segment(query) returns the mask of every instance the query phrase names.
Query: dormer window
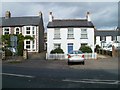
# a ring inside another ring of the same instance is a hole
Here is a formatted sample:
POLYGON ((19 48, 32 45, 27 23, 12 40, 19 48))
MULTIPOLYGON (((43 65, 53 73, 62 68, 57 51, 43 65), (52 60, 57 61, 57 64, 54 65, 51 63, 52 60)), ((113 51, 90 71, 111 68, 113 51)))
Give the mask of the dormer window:
POLYGON ((14 34, 18 34, 16 35, 20 34, 20 28, 18 27, 16 27, 14 33, 14 34))

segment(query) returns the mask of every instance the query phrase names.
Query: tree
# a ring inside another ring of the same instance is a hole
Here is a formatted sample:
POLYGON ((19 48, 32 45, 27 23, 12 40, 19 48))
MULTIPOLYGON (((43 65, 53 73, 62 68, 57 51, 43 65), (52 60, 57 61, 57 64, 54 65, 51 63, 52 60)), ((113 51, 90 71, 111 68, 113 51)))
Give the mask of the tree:
MULTIPOLYGON (((34 38, 30 36, 23 36, 20 32, 20 34, 14 36, 17 36, 18 42, 17 40, 17 45, 18 55, 22 56, 23 55, 24 45, 24 40, 28 39, 33 40, 34 40, 34 38)), ((15 34, 5 34, 7 35, 2 35, 2 37, 1 38, 3 43, 7 45, 5 46, 8 47, 10 46, 10 36, 15 34)))

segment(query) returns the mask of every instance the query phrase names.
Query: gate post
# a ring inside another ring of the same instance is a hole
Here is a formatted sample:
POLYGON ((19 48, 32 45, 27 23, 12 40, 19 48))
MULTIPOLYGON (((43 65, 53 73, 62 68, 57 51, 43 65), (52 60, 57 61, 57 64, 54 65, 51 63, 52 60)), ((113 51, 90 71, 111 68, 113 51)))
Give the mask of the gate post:
POLYGON ((23 51, 23 57, 24 59, 28 59, 28 53, 26 49, 24 50, 23 51))

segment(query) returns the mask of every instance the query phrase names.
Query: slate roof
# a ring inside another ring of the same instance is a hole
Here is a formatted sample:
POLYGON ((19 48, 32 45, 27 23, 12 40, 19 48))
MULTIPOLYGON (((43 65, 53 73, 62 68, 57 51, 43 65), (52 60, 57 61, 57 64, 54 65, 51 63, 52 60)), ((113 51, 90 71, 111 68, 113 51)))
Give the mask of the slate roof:
POLYGON ((58 20, 60 19, 57 19, 53 20, 53 21, 48 23, 47 27, 50 28, 60 28, 73 27, 88 27, 93 28, 94 26, 92 22, 88 22, 87 19, 64 19, 58 20))
POLYGON ((95 31, 95 35, 98 36, 120 36, 120 31, 112 30, 100 30, 98 31, 99 30, 95 31))
POLYGON ((0 17, 0 26, 4 26, 2 27, 9 26, 18 26, 31 25, 39 25, 40 21, 40 17, 38 16, 30 16, 32 17, 28 16, 30 17, 10 17, 9 19, 5 19, 5 17, 0 17))

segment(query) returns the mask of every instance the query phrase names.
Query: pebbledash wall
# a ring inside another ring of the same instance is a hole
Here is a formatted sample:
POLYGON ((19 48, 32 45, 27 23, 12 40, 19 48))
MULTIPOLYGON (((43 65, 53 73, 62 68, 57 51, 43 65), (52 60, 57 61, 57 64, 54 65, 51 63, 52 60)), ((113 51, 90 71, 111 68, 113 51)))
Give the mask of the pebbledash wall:
POLYGON ((65 25, 62 26, 58 26, 59 23, 61 25, 60 23, 61 23, 62 20, 64 22, 64 19, 61 20, 58 20, 59 21, 58 24, 57 23, 55 23, 55 20, 57 20, 57 19, 54 19, 51 13, 50 14, 51 16, 49 16, 49 23, 48 23, 48 26, 47 26, 48 28, 47 28, 47 53, 50 54, 51 50, 55 49, 54 44, 60 44, 61 46, 60 45, 61 49, 63 49, 63 50, 65 54, 68 54, 68 44, 72 43, 73 44, 73 50, 79 50, 81 46, 81 44, 86 44, 91 47, 92 50, 94 54, 94 31, 95 29, 94 29, 94 25, 90 23, 92 23, 89 16, 86 19, 73 19, 72 21, 71 19, 68 19, 68 23, 66 22, 67 20, 65 20, 65 23, 67 23, 69 26, 71 23, 69 23, 69 20, 70 22, 73 22, 72 24, 73 24, 73 25, 70 26, 73 26, 73 27, 70 27, 68 26, 68 27, 64 27, 65 25), (55 30, 56 28, 59 28, 60 29, 60 38, 59 39, 56 39, 54 38, 55 30), (87 32, 87 38, 81 38, 81 29, 86 29, 87 32), (73 38, 70 39, 70 38, 68 38, 68 28, 73 28, 73 38), (76 23, 76 22, 80 22, 80 23, 78 23, 79 26, 74 26, 74 22, 76 23), (84 23, 85 23, 85 26, 84 23), (87 25, 90 24, 90 25, 87 25), (84 22, 82 23, 82 22, 84 22), (50 25, 50 24, 52 24, 50 25), (53 25, 51 26, 51 25, 53 25), (51 17, 51 18, 50 17, 51 17), (89 18, 88 18, 89 17, 89 18), (83 24, 83 25, 82 24, 83 24))

